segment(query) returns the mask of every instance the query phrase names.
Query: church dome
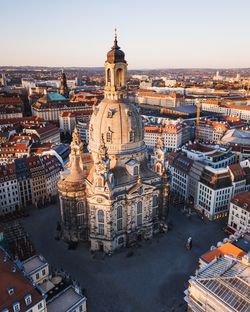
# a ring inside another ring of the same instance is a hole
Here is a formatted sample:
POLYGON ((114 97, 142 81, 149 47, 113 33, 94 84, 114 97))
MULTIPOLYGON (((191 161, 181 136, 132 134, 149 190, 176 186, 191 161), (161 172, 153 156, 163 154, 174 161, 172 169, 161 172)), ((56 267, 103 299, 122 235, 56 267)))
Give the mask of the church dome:
POLYGON ((89 128, 89 148, 91 152, 98 152, 101 145, 104 142, 109 154, 127 154, 136 152, 145 149, 144 138, 144 130, 141 118, 135 106, 125 101, 113 101, 106 99, 101 102, 92 115, 89 128))
POLYGON ((125 58, 125 53, 122 51, 118 45, 117 41, 117 37, 115 35, 114 45, 111 49, 107 54, 107 62, 111 63, 126 63, 125 58))

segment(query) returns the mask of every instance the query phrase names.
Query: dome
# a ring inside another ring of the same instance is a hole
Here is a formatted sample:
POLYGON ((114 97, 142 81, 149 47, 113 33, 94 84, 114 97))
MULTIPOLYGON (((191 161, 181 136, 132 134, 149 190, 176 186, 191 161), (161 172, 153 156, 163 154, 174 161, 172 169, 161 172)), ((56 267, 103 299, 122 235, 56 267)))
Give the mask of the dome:
POLYGON ((113 101, 106 99, 101 102, 92 115, 89 128, 89 148, 91 152, 96 152, 96 154, 104 141, 109 155, 112 154, 127 154, 136 152, 145 149, 143 124, 140 116, 136 108, 133 104, 127 103, 124 101, 113 101))
POLYGON ((115 36, 114 45, 111 49, 107 54, 107 62, 112 63, 120 63, 118 62, 126 63, 125 58, 125 54, 120 48, 117 43, 117 39, 115 36))

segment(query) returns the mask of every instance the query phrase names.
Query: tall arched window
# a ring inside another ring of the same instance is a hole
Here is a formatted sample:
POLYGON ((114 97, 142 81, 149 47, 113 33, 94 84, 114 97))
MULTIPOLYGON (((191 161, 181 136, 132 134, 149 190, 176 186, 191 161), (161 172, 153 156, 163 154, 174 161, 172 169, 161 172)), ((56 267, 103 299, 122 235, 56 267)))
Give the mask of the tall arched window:
POLYGON ((107 69, 107 82, 111 82, 111 74, 110 69, 107 69))
POLYGON ((98 215, 97 213, 98 221, 98 231, 99 235, 104 235, 104 211, 102 210, 98 210, 98 215))
POLYGON ((123 70, 120 68, 116 70, 116 85, 118 86, 122 86, 122 80, 123 70))
POLYGON ((137 205, 137 226, 143 225, 142 224, 142 202, 138 202, 137 205))
POLYGON ((120 231, 121 231, 123 227, 122 224, 123 226, 122 222, 123 224, 122 219, 123 215, 122 214, 122 206, 118 206, 117 209, 117 230, 120 231))
POLYGON ((152 201, 152 212, 153 218, 157 216, 158 214, 158 196, 156 195, 154 195, 152 201))
POLYGON ((83 225, 84 223, 84 213, 85 203, 83 202, 78 202, 77 205, 77 224, 79 225, 83 225))

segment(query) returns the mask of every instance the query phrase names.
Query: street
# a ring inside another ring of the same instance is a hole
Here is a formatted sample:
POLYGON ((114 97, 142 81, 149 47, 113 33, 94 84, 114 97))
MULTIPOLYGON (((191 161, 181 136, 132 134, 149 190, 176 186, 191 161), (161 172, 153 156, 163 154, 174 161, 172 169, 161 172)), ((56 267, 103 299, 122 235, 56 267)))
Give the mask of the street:
POLYGON ((86 245, 81 245, 75 250, 68 250, 68 246, 64 242, 55 240, 57 220, 59 220, 59 208, 57 204, 40 210, 33 211, 29 217, 21 219, 23 226, 30 235, 35 247, 47 260, 52 268, 62 268, 66 271, 75 279, 79 281, 81 285, 86 291, 88 307, 88 312, 115 312, 154 311, 158 312, 179 311, 185 311, 186 305, 183 299, 183 292, 186 287, 190 275, 193 275, 198 265, 199 256, 226 236, 222 229, 223 225, 222 221, 204 222, 196 214, 188 217, 175 207, 170 208, 169 219, 172 225, 168 233, 157 236, 151 241, 140 242, 138 246, 119 251, 111 257, 98 254, 92 255, 86 245), (194 247, 189 251, 185 248, 188 237, 192 237, 194 247))

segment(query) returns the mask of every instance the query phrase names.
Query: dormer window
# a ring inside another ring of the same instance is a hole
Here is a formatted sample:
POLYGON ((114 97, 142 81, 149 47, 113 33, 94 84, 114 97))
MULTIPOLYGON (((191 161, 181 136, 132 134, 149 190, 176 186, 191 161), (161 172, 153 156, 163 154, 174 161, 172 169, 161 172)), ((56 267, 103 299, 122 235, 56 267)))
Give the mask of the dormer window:
POLYGON ((8 293, 9 295, 13 295, 14 293, 14 288, 8 288, 8 293))
POLYGON ((31 304, 32 300, 30 293, 29 295, 26 295, 24 299, 25 299, 25 302, 27 306, 31 304))
POLYGON ((14 312, 19 312, 20 310, 20 303, 19 302, 15 302, 17 303, 13 304, 13 308, 14 312))

